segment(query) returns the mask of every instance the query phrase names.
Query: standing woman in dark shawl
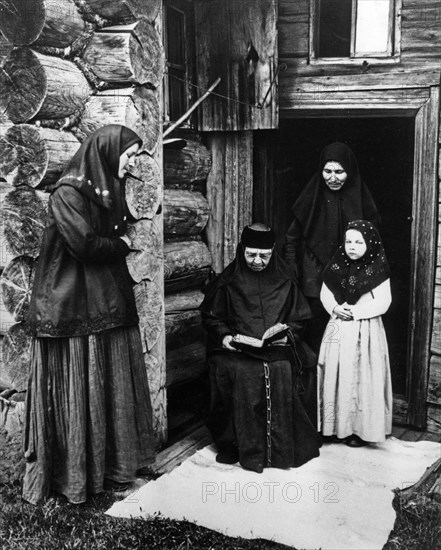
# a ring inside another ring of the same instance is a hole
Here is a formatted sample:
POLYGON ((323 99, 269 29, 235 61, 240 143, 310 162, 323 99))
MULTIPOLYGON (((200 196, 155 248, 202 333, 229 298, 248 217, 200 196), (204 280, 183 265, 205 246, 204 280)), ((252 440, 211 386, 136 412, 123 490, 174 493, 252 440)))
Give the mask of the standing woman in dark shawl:
POLYGON ((300 195, 292 208, 294 218, 287 232, 283 257, 290 266, 298 271, 301 290, 308 299, 313 315, 313 320, 305 335, 309 344, 317 353, 327 320, 327 316, 319 300, 323 270, 341 243, 347 223, 355 219, 365 219, 377 226, 380 219, 374 202, 368 189, 361 180, 356 159, 351 149, 345 144, 336 142, 325 147, 320 154, 319 168, 300 195))
POLYGON ((290 269, 274 250, 274 232, 262 224, 253 224, 244 228, 235 259, 208 287, 201 307, 203 324, 208 334, 207 348, 211 390, 211 405, 209 426, 218 449, 217 461, 227 463, 239 462, 244 468, 261 473, 265 467, 287 468, 301 465, 319 454, 319 438, 299 399, 299 371, 311 358, 298 338, 304 322, 310 315, 309 307, 298 289, 290 269), (288 324, 290 337, 260 348, 245 346, 238 350, 233 337, 238 334, 261 339, 265 330, 279 322, 288 324))
POLYGON ((125 260, 130 250, 125 236, 128 212, 124 197, 123 180, 127 167, 141 146, 141 139, 127 127, 110 125, 99 129, 86 139, 65 169, 50 198, 48 220, 42 244, 31 298, 28 322, 34 335, 31 356, 31 372, 27 396, 25 435, 26 470, 23 491, 24 498, 32 504, 40 503, 53 491, 63 494, 72 503, 83 503, 89 494, 96 494, 107 488, 114 489, 127 487, 134 480, 136 471, 147 464, 153 453, 151 405, 132 284, 125 260))

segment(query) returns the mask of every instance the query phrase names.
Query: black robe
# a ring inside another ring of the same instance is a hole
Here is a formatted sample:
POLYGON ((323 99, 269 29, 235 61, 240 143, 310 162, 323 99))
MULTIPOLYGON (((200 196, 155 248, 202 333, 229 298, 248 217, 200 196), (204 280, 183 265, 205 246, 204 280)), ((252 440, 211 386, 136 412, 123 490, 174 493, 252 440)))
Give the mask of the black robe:
POLYGON ((298 290, 295 278, 285 262, 275 252, 266 270, 254 272, 246 264, 240 244, 235 259, 208 287, 201 308, 203 324, 207 331, 207 350, 211 389, 211 403, 209 419, 209 427, 219 451, 232 456, 237 453, 239 461, 244 468, 259 472, 265 467, 289 468, 298 466, 319 455, 320 439, 301 402, 302 382, 301 369, 315 369, 315 355, 301 342, 300 335, 304 321, 310 317, 310 310, 305 299, 298 290), (238 333, 260 338, 266 329, 278 322, 289 324, 291 336, 289 344, 282 346, 276 345, 248 351, 230 351, 222 348, 222 341, 225 335, 238 333))
POLYGON ((293 220, 287 232, 284 250, 284 258, 293 269, 298 269, 300 286, 306 297, 319 298, 322 282, 322 271, 342 242, 344 230, 350 221, 358 219, 368 220, 378 227, 380 219, 376 206, 367 187, 361 179, 356 159, 351 149, 343 143, 333 143, 324 148, 321 153, 318 169, 292 207, 293 220), (333 191, 328 188, 323 179, 322 172, 327 161, 339 162, 348 174, 347 179, 340 191, 333 191))

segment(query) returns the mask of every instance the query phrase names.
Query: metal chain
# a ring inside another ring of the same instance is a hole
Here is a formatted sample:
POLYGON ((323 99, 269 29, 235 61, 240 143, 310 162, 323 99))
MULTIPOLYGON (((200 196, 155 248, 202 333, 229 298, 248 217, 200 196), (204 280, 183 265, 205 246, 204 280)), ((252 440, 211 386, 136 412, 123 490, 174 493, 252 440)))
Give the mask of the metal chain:
POLYGON ((271 467, 271 404, 271 386, 270 379, 269 366, 267 362, 263 362, 264 368, 265 383, 266 399, 266 417, 267 423, 266 427, 267 447, 267 467, 271 467))

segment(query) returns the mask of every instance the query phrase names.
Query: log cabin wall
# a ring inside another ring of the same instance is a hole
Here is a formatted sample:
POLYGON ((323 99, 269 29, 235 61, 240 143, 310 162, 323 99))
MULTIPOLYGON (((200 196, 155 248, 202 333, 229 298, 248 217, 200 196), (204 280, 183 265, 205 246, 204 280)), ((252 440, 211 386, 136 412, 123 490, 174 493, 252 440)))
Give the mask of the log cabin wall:
POLYGON ((111 123, 125 124, 140 134, 145 151, 137 157, 134 173, 140 180, 128 179, 126 189, 128 206, 134 220, 127 233, 138 251, 128 257, 128 266, 135 283, 135 291, 154 414, 154 429, 158 447, 165 443, 167 435, 164 297, 162 131, 162 80, 164 69, 164 57, 162 45, 162 4, 160 0, 124 0, 117 2, 102 0, 62 0, 55 3, 44 0, 23 3, 19 0, 5 0, 0 7, 1 54, 0 85, 0 167, 2 210, 0 233, 2 248, 1 308, 3 361, 0 382, 20 392, 25 390, 29 366, 29 338, 24 320, 32 286, 32 278, 45 221, 48 190, 84 139, 98 127, 111 123))
POLYGON ((182 149, 164 149, 164 266, 165 288, 165 315, 167 362, 167 387, 177 387, 187 382, 195 381, 206 372, 205 351, 205 339, 198 308, 203 298, 201 289, 210 272, 212 264, 212 257, 205 240, 205 230, 209 215, 209 206, 206 196, 206 181, 212 165, 211 154, 197 133, 190 130, 173 133, 174 137, 180 135, 185 138, 186 144, 182 149))
POLYGON ((418 201, 427 199, 424 215, 429 221, 433 214, 434 221, 425 226, 422 220, 414 224, 414 255, 417 268, 426 273, 424 282, 418 278, 414 281, 413 298, 413 317, 414 349, 421 347, 418 353, 411 357, 412 369, 408 381, 411 404, 409 410, 405 401, 395 401, 394 419, 434 430, 439 432, 441 424, 441 242, 435 220, 441 221, 438 187, 441 183, 439 120, 439 94, 441 61, 441 6, 437 0, 416 1, 412 0, 395 1, 395 34, 397 47, 393 59, 352 62, 320 62, 311 56, 314 46, 311 31, 311 21, 314 11, 312 0, 278 0, 279 64, 286 63, 286 70, 279 73, 279 104, 281 117, 312 116, 376 116, 414 116, 416 120, 415 150, 415 190, 421 184, 414 207, 414 213, 421 205, 418 201), (427 328, 421 336, 419 330, 423 324, 427 328))

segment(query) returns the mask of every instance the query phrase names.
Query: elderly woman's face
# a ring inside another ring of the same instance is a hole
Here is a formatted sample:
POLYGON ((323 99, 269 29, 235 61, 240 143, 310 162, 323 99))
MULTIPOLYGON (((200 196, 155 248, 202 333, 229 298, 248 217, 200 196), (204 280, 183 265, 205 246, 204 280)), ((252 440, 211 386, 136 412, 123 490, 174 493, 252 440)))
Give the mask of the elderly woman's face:
POLYGON ((265 269, 268 265, 271 259, 273 249, 260 249, 248 247, 245 247, 244 254, 245 260, 247 265, 251 270, 256 271, 261 271, 265 269))
POLYGON ((348 175, 343 166, 339 163, 335 161, 328 161, 323 168, 322 175, 326 184, 331 191, 337 191, 341 189, 346 181, 348 175))

